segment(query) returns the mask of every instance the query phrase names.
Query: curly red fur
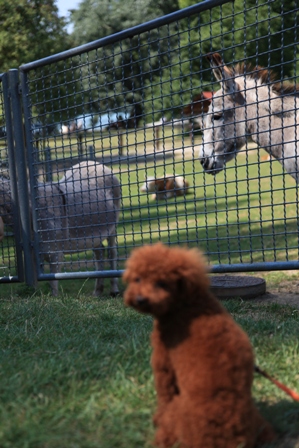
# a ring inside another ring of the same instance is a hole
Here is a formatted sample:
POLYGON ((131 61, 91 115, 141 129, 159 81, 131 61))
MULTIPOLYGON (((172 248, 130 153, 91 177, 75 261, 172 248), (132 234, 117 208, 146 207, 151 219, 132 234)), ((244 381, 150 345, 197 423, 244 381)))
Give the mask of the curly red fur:
POLYGON ((271 441, 274 437, 274 432, 255 407, 251 393, 254 368, 253 350, 247 336, 209 290, 209 281, 205 260, 197 250, 190 250, 176 247, 171 248, 160 243, 135 249, 127 262, 124 279, 128 284, 125 294, 125 303, 139 311, 154 315, 154 327, 151 340, 153 348, 152 363, 158 402, 154 420, 156 426, 155 445, 161 448, 175 447, 186 448, 252 448, 263 442, 271 441))

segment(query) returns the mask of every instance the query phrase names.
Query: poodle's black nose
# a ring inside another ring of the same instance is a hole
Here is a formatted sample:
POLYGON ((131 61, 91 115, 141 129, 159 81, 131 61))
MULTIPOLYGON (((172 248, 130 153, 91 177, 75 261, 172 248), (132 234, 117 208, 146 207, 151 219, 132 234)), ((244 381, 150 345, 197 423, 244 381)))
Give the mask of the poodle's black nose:
POLYGON ((148 299, 142 296, 137 296, 135 302, 136 300, 136 305, 140 306, 144 306, 144 305, 148 304, 148 299))

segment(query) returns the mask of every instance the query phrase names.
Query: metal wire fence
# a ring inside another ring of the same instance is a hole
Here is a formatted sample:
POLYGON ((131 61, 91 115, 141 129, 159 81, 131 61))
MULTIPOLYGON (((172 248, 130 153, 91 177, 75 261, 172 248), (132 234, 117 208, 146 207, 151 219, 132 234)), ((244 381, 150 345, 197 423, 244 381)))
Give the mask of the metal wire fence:
MULTIPOLYGON (((13 143, 7 146, 18 166, 18 151, 24 152, 24 163, 17 171, 19 191, 27 190, 29 196, 20 198, 20 218, 26 228, 31 230, 27 252, 27 264, 33 252, 38 280, 88 276, 95 277, 119 275, 132 248, 160 240, 166 243, 200 247, 204 250, 215 272, 282 269, 298 269, 298 195, 296 181, 283 167, 285 159, 293 160, 296 172, 296 88, 282 87, 287 80, 296 87, 298 59, 297 54, 297 1, 260 1, 232 2, 211 0, 69 51, 21 66, 18 72, 8 74, 10 88, 18 90, 19 80, 21 85, 20 103, 10 103, 13 122, 25 128, 23 148, 13 143), (108 241, 108 259, 116 259, 107 270, 100 255, 92 251, 108 241), (114 175, 92 170, 86 160, 106 165, 114 175), (120 207, 113 208, 115 177, 121 187, 120 207), (211 54, 219 53, 218 66, 212 68, 211 54), (272 125, 276 132, 266 142, 261 135, 268 135, 272 125), (20 105, 24 108, 21 123, 17 112, 20 105), (255 66, 262 66, 267 70, 260 75, 255 66), (218 169, 219 159, 225 165, 223 170, 218 169), (115 236, 118 256, 113 251, 115 236), (53 263, 51 273, 45 261, 53 263), (253 122, 257 123, 254 131, 250 131, 253 122), (216 175, 211 174, 217 164, 216 175)), ((9 237, 0 248, 4 260, 15 257, 13 240, 9 237)), ((14 275, 15 264, 4 261, 3 278, 14 275)), ((7 157, 5 142, 1 155, 3 164, 7 157)))

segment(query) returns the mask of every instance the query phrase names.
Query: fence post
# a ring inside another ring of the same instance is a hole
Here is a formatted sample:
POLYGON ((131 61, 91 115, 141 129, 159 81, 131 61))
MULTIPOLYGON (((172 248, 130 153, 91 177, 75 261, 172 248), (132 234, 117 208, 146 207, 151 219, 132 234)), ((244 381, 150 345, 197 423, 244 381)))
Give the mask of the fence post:
POLYGON ((15 240, 16 248, 17 274, 19 281, 24 281, 24 267, 22 243, 22 234, 19 216, 19 203, 16 168, 16 160, 14 150, 14 137, 12 121, 11 100, 10 102, 11 97, 9 85, 8 73, 4 73, 2 78, 5 119, 7 136, 8 156, 8 162, 9 176, 12 200, 13 212, 13 231, 15 240))
POLYGON ((18 181, 17 183, 19 200, 20 214, 24 260, 24 270, 26 283, 30 286, 37 287, 37 271, 33 248, 32 230, 31 223, 31 210, 29 196, 29 191, 27 175, 27 169, 25 155, 25 147, 23 127, 23 123, 22 110, 20 94, 19 71, 16 69, 12 69, 8 71, 11 100, 12 116, 12 123, 14 139, 12 149, 15 156, 18 181))

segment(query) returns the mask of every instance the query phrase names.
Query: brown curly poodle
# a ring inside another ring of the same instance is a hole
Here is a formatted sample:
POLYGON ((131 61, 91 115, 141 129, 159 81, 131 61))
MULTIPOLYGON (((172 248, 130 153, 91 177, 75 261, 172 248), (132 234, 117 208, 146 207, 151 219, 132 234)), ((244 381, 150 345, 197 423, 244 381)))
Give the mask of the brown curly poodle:
POLYGON ((248 337, 232 318, 210 291, 206 263, 202 255, 196 249, 171 248, 160 243, 135 249, 127 262, 123 278, 128 284, 125 293, 125 304, 141 312, 154 315, 154 327, 152 335, 153 354, 152 361, 158 404, 154 419, 157 428, 154 442, 157 447, 206 448, 251 448, 275 439, 274 431, 259 413, 254 404, 251 393, 254 368, 253 351, 248 337))

